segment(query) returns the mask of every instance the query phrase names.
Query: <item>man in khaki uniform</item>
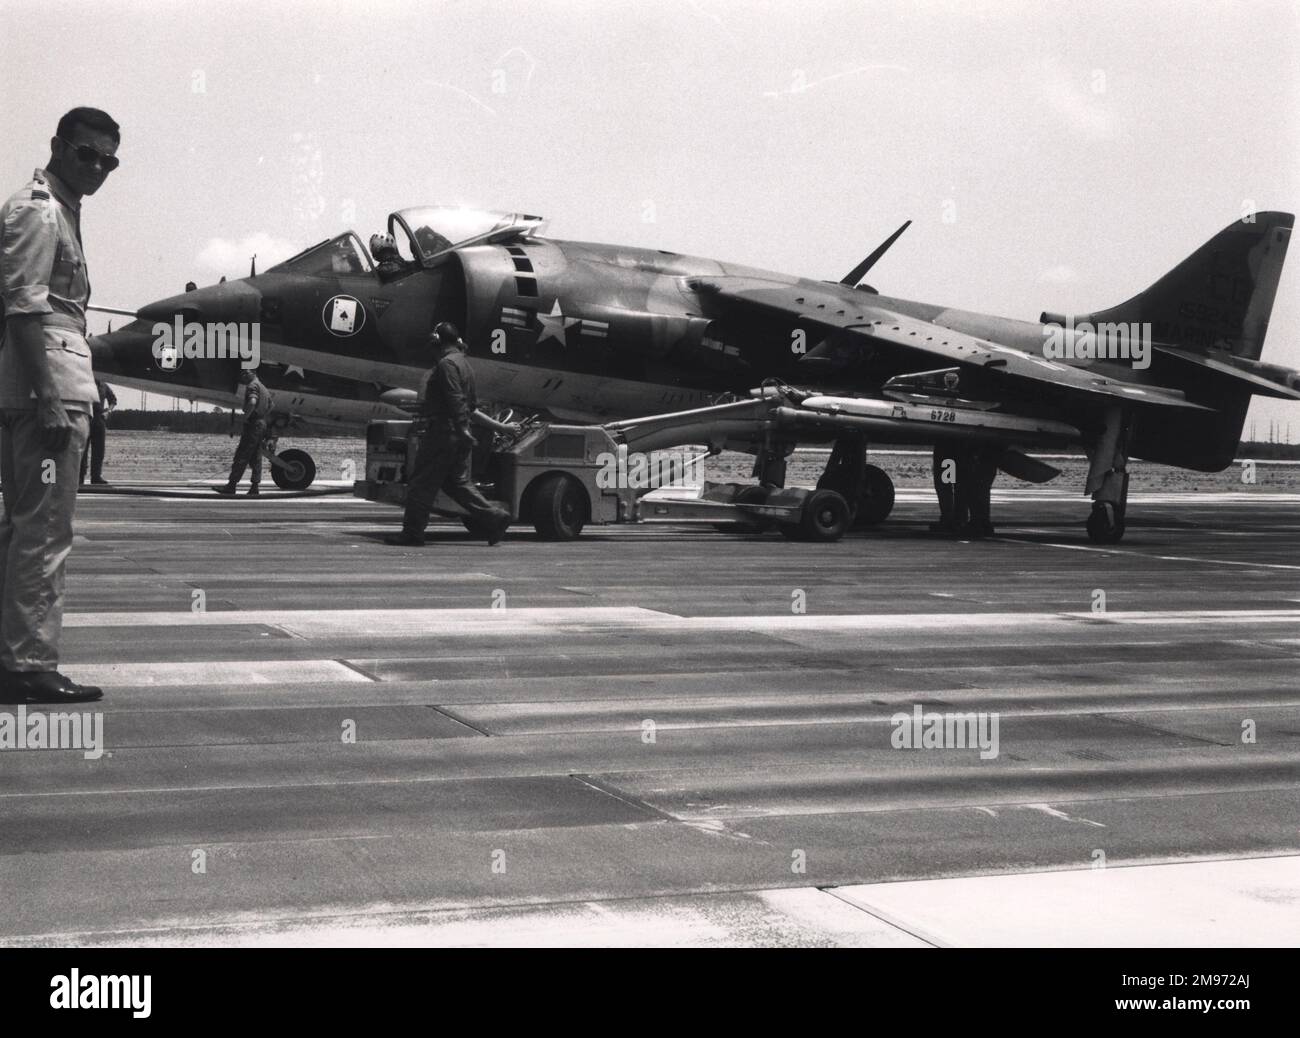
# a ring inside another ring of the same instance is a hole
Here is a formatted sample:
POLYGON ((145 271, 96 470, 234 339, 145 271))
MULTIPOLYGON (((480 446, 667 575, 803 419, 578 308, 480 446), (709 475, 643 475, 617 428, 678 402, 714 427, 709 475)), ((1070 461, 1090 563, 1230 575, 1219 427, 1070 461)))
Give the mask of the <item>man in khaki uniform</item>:
POLYGON ((80 232, 80 198, 95 193, 118 163, 119 127, 108 115, 95 109, 79 108, 59 120, 47 166, 0 207, 0 295, 4 308, 3 338, 0 342, 0 482, 3 486, 4 515, 0 525, 0 694, 8 702, 67 703, 100 699, 101 689, 76 684, 57 671, 66 559, 71 549, 80 460, 86 442, 92 407, 98 398, 86 336, 85 310, 90 292, 80 232))
POLYGON ((237 447, 227 485, 212 488, 215 492, 224 496, 234 496, 239 482, 251 461, 251 481, 247 496, 259 496, 262 473, 262 446, 267 437, 269 417, 273 404, 271 393, 251 369, 242 369, 238 377, 238 385, 243 387, 244 393, 243 404, 245 418, 240 440, 237 447))

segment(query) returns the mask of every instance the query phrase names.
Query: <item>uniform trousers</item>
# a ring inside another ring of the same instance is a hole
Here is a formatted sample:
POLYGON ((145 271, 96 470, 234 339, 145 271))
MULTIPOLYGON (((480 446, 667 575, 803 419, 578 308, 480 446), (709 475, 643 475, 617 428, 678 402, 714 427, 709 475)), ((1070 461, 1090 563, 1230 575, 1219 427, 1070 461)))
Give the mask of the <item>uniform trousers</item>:
POLYGON ((90 416, 86 412, 68 411, 71 427, 67 443, 61 451, 50 451, 42 444, 35 410, 0 409, 0 483, 3 489, 4 515, 0 523, 0 666, 12 671, 45 671, 57 669, 59 640, 62 626, 65 566, 72 544, 80 462, 87 439, 90 416))

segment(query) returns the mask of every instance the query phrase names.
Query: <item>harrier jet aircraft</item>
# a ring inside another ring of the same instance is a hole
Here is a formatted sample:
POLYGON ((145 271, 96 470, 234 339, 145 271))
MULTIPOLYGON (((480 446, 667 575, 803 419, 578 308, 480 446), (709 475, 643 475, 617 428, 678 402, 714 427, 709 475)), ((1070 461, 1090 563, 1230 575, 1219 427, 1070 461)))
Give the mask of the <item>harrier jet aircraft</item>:
POLYGON ((1010 474, 1040 482, 1058 473, 1021 450, 1075 445, 1090 456, 1088 536, 1112 544, 1123 536, 1129 456, 1201 471, 1218 471, 1232 462, 1252 393, 1300 400, 1300 373, 1260 360, 1294 216, 1277 212, 1256 213, 1232 223, 1145 291, 1117 306, 1078 316, 1043 314, 1038 321, 1014 320, 882 295, 860 281, 907 224, 838 282, 812 280, 659 250, 548 239, 537 216, 444 207, 395 211, 387 225, 400 250, 379 262, 352 231, 322 242, 259 274, 166 298, 141 308, 130 326, 92 340, 97 371, 116 382, 232 404, 238 362, 189 358, 160 367, 156 331, 176 321, 260 326, 262 371, 287 419, 351 422, 403 414, 430 366, 426 332, 435 322, 450 320, 464 331, 484 399, 557 419, 595 421, 693 409, 745 394, 773 381, 820 393, 802 424, 713 444, 755 453, 762 483, 782 485, 785 458, 798 441, 836 444, 823 484, 841 489, 867 522, 884 518, 894 498, 888 475, 861 462, 868 442, 979 444, 1010 474))

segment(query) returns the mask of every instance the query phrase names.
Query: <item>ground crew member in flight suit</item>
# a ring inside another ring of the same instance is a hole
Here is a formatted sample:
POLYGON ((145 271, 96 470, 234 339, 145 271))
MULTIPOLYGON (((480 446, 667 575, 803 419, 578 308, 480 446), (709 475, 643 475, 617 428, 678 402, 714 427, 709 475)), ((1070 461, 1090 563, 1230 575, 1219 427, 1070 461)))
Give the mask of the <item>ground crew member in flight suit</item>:
POLYGON ((31 181, 0 207, 0 296, 4 308, 3 338, 0 342, 0 482, 3 486, 4 512, 0 533, 0 697, 15 703, 67 703, 99 700, 101 689, 77 684, 58 672, 66 557, 71 553, 79 462, 87 439, 91 410, 98 397, 86 335, 85 311, 90 292, 80 228, 80 199, 95 193, 118 163, 119 127, 107 114, 95 109, 77 108, 60 118, 46 168, 36 170, 31 181))
POLYGON ((268 417, 272 407, 272 395, 251 369, 244 368, 239 375, 239 384, 244 390, 243 405, 245 418, 240 440, 237 446, 228 482, 225 486, 213 488, 215 492, 224 496, 235 496, 237 485, 251 461, 251 481, 247 496, 259 496, 262 471, 262 446, 268 432, 268 417))
POLYGON ((976 539, 993 536, 995 531, 991 521, 991 489, 997 474, 997 460, 1001 451, 993 445, 982 445, 967 452, 960 470, 958 489, 959 506, 967 512, 969 518, 962 532, 976 539))
POLYGON ((999 448, 950 443, 935 445, 933 457, 933 478, 940 509, 940 521, 930 524, 930 532, 969 536, 977 539, 992 536, 995 532, 991 520, 991 487, 996 477, 999 448))
POLYGON ((953 442, 935 444, 933 451, 932 471, 934 486, 940 510, 940 520, 930 524, 929 528, 932 533, 956 534, 966 525, 969 513, 966 497, 959 489, 960 481, 965 477, 968 466, 968 450, 953 442))
POLYGON ((426 425, 408 483, 402 532, 384 538, 388 545, 422 546, 432 507, 440 489, 462 506, 485 533, 490 546, 499 542, 511 519, 509 512, 491 505, 470 482, 471 455, 474 444, 471 422, 498 432, 519 432, 519 425, 497 422, 477 409, 476 383, 457 328, 444 321, 430 334, 430 344, 440 351, 437 363, 426 383, 421 415, 426 425))
POLYGON ((95 379, 98 395, 94 403, 90 424, 87 446, 82 455, 79 482, 84 484, 86 480, 88 461, 92 484, 99 485, 108 484, 102 476, 106 445, 106 415, 116 407, 117 399, 109 386, 100 379, 95 379))

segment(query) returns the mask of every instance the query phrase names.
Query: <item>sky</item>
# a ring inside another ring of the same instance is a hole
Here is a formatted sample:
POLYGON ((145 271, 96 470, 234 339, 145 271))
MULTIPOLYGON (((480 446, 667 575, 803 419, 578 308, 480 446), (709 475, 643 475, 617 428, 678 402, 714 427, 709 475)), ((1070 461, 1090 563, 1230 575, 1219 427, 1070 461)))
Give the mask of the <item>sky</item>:
MULTIPOLYGON (((108 110, 122 126, 121 167, 85 206, 83 224, 95 303, 133 308, 196 283, 245 275, 253 252, 260 268, 349 227, 366 236, 383 228, 389 211, 421 204, 458 203, 545 215, 553 237, 661 248, 816 278, 838 279, 906 218, 915 222, 868 278, 885 294, 1013 317, 1094 310, 1128 299, 1249 208, 1296 211, 1300 194, 1300 2, 1003 2, 711 2, 707 0, 472 2, 149 2, 0 0, 0 186, 16 191, 44 161, 58 115, 83 103, 108 110)), ((1263 359, 1300 367, 1300 247, 1284 270, 1263 359)), ((1291 422, 1300 440, 1300 405, 1257 400, 1251 414, 1262 438, 1270 421, 1291 422)))

